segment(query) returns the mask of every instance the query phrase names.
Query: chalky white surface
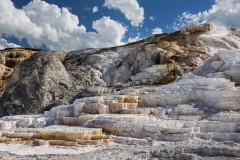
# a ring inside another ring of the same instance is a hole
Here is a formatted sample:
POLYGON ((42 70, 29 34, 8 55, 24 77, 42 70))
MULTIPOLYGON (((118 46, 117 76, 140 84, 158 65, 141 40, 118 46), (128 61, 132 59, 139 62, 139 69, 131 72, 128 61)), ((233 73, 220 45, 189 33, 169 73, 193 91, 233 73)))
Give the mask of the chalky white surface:
POLYGON ((19 144, 7 144, 1 143, 0 146, 0 151, 5 151, 9 152, 13 154, 24 155, 37 155, 56 154, 62 154, 62 155, 66 154, 70 155, 71 154, 77 154, 84 153, 96 150, 96 146, 84 146, 72 147, 54 146, 35 146, 19 144))

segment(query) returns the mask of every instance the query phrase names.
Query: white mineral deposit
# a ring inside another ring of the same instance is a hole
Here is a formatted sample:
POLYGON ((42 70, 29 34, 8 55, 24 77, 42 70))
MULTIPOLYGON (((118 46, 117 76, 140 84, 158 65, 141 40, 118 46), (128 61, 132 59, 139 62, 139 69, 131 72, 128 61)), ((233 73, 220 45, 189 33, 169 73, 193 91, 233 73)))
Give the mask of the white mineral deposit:
MULTIPOLYGON (((122 159, 133 157, 137 159, 153 159, 157 157, 168 159, 180 158, 185 159, 192 157, 197 159, 201 156, 211 159, 240 158, 240 112, 240 91, 238 85, 240 81, 240 46, 239 37, 230 31, 222 30, 209 23, 194 25, 185 27, 180 30, 179 37, 184 36, 185 42, 184 46, 178 46, 180 42, 168 41, 162 37, 153 36, 149 39, 137 42, 130 45, 122 46, 109 50, 91 49, 85 52, 91 54, 81 61, 81 66, 95 64, 90 70, 92 76, 86 82, 89 86, 81 96, 67 105, 57 105, 40 115, 13 115, 0 118, 0 151, 7 151, 12 154, 23 155, 43 155, 62 154, 62 158, 67 158, 66 153, 74 158, 88 159, 101 157, 105 160, 109 156, 123 155, 122 159), (189 56, 178 61, 177 58, 185 54, 189 56), (116 86, 120 85, 110 90, 107 86, 116 86), (115 65, 117 58, 120 64, 115 65)), ((82 55, 82 51, 72 51, 70 55, 77 57, 82 55)))

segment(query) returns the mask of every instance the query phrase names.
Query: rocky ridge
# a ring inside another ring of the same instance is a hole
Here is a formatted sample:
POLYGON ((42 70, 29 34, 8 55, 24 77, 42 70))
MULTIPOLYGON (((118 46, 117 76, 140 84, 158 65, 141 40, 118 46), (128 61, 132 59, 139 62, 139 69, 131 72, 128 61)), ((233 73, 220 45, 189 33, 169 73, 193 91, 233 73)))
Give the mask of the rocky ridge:
MULTIPOLYGON (((0 122, 1 142, 28 143, 35 143, 39 145, 53 145, 78 146, 84 144, 89 144, 93 145, 111 143, 105 150, 106 154, 102 158, 108 159, 113 152, 119 154, 124 150, 126 151, 125 159, 137 158, 142 159, 229 159, 240 158, 238 153, 240 149, 238 144, 240 140, 239 127, 240 123, 239 106, 240 91, 238 87, 240 62, 240 45, 238 32, 231 32, 224 34, 225 30, 216 29, 212 24, 204 24, 185 27, 176 33, 156 35, 144 40, 123 46, 104 49, 92 49, 68 52, 62 63, 52 52, 43 51, 36 53, 28 59, 21 63, 7 84, 5 92, 1 99, 1 115, 24 114, 39 113, 44 111, 44 114, 36 115, 24 115, 1 117, 0 122), (37 92, 26 89, 31 83, 37 86, 37 92), (25 73, 22 73, 28 65, 35 66, 25 73), (31 102, 24 112, 25 101, 31 102), (36 101, 29 101, 30 94, 34 96, 36 101), (70 103, 55 107, 59 103, 70 103), (19 94, 27 95, 25 100, 19 94), (92 134, 87 130, 91 130, 97 133, 92 134), (69 128, 69 132, 63 129, 64 127, 69 128), (80 126, 75 129, 69 126, 80 126), (19 88, 25 85, 24 90, 19 88), (71 133, 72 128, 75 132, 71 133)), ((87 154, 93 155, 99 152, 95 151, 87 154)), ((119 159, 119 155, 114 158, 119 159)))

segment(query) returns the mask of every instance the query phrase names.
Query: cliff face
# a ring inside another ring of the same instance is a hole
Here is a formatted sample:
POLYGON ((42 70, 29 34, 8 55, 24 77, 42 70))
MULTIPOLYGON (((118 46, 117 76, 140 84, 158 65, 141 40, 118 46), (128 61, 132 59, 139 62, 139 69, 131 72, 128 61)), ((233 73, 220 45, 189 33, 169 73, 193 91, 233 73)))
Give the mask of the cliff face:
MULTIPOLYGON (((37 114, 49 109, 55 105, 71 103, 78 98, 100 95, 133 86, 150 85, 162 85, 170 83, 179 78, 185 73, 193 71, 198 75, 209 77, 216 77, 215 72, 219 72, 219 67, 223 66, 226 60, 217 57, 219 62, 212 63, 214 59, 210 60, 209 65, 206 64, 202 66, 206 68, 212 67, 206 73, 206 69, 196 68, 202 65, 204 61, 213 56, 217 48, 230 50, 235 49, 239 49, 240 46, 237 35, 233 33, 226 35, 217 36, 216 32, 211 24, 198 25, 186 27, 175 33, 154 35, 146 39, 140 41, 117 47, 98 49, 90 49, 77 51, 73 51, 68 53, 58 53, 50 51, 44 51, 38 52, 31 50, 22 50, 16 49, 13 51, 1 51, 0 64, 1 89, 4 94, 0 100, 1 104, 1 115, 26 114, 37 114)), ((220 77, 227 78, 237 82, 240 78, 236 77, 236 72, 228 70, 225 65, 224 74, 219 73, 220 77)))

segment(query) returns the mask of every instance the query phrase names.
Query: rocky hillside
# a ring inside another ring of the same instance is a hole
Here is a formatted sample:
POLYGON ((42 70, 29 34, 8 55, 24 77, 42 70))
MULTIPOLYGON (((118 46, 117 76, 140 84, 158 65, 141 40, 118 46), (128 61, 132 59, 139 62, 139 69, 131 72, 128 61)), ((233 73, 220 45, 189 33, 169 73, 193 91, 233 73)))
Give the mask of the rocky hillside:
MULTIPOLYGON (((162 85, 172 82, 186 73, 194 70, 213 55, 215 46, 226 49, 239 49, 239 43, 236 34, 232 33, 220 37, 216 36, 211 36, 217 32, 211 24, 203 24, 186 27, 175 33, 154 35, 146 39, 122 46, 109 48, 97 49, 91 49, 61 53, 50 51, 40 51, 33 49, 15 48, 17 49, 6 49, 0 52, 0 83, 1 91, 4 92, 0 100, 1 104, 0 112, 2 116, 18 114, 37 114, 49 109, 53 106, 71 103, 76 99, 82 97, 100 95, 106 93, 110 93, 130 86, 151 85, 162 85)), ((215 62, 215 66, 206 73, 197 72, 195 74, 213 77, 217 75, 211 74, 214 68, 218 70, 217 66, 224 65, 219 62, 215 62)), ((222 76, 237 82, 240 78, 227 73, 222 76)))
MULTIPOLYGON (((61 148, 63 153, 69 153, 78 154, 73 159, 84 156, 93 159, 121 159, 233 159, 240 158, 239 152, 240 148, 240 92, 239 88, 240 76, 240 32, 219 29, 210 24, 204 24, 185 27, 175 33, 154 35, 144 40, 117 47, 98 49, 91 49, 61 53, 50 51, 39 51, 26 57, 22 62, 12 66, 7 65, 7 60, 11 59, 6 51, 2 51, 2 77, 3 84, 2 89, 4 93, 0 100, 0 128, 0 151, 5 151, 6 143, 30 144, 32 148, 26 150, 29 146, 19 147, 17 151, 28 155, 39 148, 32 144, 40 146, 57 145, 66 146, 61 148), (93 150, 83 145, 93 145, 93 150), (11 71, 7 76, 6 67, 11 71)), ((44 153, 49 154, 56 151, 56 147, 43 148, 44 153)), ((11 49, 12 54, 19 51, 19 49, 11 49)))

